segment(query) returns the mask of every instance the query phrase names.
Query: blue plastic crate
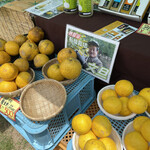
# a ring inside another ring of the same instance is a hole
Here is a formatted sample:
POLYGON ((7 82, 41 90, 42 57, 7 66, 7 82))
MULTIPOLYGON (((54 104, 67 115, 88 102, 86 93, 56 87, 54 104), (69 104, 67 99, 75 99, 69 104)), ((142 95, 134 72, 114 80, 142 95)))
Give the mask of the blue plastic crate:
MULTIPOLYGON (((67 93, 67 101, 64 108, 61 113, 60 113, 55 117, 47 121, 41 122, 32 121, 24 116, 20 110, 17 112, 16 117, 16 122, 13 121, 4 115, 2 113, 1 115, 14 126, 19 133, 37 150, 46 150, 46 149, 50 150, 55 148, 56 146, 71 128, 71 121, 75 114, 76 115, 85 112, 88 107, 92 104, 96 97, 96 94, 94 90, 94 77, 90 75, 83 71, 82 71, 80 76, 79 77, 73 84, 65 86, 67 93)), ((35 80, 39 80, 44 78, 41 72, 36 70, 35 73, 35 80)), ((19 100, 19 97, 15 98, 19 100)))

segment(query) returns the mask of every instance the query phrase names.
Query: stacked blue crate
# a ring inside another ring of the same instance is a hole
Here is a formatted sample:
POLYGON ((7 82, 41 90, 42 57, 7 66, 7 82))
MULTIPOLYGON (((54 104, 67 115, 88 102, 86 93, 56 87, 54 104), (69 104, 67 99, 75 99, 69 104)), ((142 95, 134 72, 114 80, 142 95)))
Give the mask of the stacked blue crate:
MULTIPOLYGON (((65 86, 67 93, 67 101, 64 108, 60 114, 59 114, 55 117, 47 121, 42 122, 38 122, 32 121, 25 117, 20 110, 17 112, 16 117, 16 122, 13 121, 4 115, 0 113, 12 126, 14 126, 19 133, 37 150, 51 150, 55 148, 56 146, 71 128, 71 121, 74 115, 76 115, 80 113, 84 113, 91 104, 92 104, 96 97, 96 94, 94 90, 94 77, 82 71, 80 76, 78 78, 73 84, 65 86)), ((36 70, 35 73, 35 80, 39 80, 44 78, 41 72, 36 70)), ((15 99, 19 99, 19 97, 15 99)))

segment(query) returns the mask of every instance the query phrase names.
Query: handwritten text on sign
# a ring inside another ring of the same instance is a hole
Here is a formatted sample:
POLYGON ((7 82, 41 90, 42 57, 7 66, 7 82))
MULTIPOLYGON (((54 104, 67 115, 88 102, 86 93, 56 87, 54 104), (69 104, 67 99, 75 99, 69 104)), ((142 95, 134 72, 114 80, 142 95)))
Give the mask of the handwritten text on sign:
POLYGON ((16 120, 15 117, 16 113, 19 109, 19 102, 16 100, 15 99, 2 97, 0 100, 0 112, 7 116, 14 121, 16 120))

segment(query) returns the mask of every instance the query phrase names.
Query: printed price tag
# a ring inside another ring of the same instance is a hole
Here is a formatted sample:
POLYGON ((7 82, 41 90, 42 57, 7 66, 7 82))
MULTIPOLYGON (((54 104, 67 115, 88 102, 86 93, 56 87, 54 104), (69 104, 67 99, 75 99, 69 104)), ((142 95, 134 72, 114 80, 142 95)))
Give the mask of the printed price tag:
POLYGON ((15 99, 9 98, 1 97, 0 102, 0 112, 2 113, 14 121, 16 121, 15 117, 17 112, 19 109, 19 102, 15 99))

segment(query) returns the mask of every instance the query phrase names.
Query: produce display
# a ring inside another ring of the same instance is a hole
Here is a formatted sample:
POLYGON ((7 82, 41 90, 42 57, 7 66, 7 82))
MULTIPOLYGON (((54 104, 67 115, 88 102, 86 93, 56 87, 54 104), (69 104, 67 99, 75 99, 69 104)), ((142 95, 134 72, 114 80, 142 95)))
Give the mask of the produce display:
POLYGON ((118 147, 116 143, 112 137, 110 136, 112 132, 113 129, 111 123, 107 117, 100 115, 96 116, 92 121, 91 119, 88 115, 84 114, 79 114, 74 117, 72 121, 72 128, 74 129, 75 133, 79 135, 78 142, 79 148, 82 150, 117 150, 118 147))
MULTIPOLYGON (((143 89, 141 91, 138 95, 135 95, 134 92, 134 87, 132 83, 130 81, 126 80, 120 80, 114 85, 106 87, 100 91, 97 98, 98 104, 102 109, 111 115, 109 117, 114 115, 114 120, 116 115, 116 117, 120 117, 119 116, 125 117, 130 115, 134 113, 135 114, 141 114, 148 110, 150 97, 149 92, 149 88, 143 89)), ((133 115, 132 117, 134 117, 133 115)), ((120 118, 119 120, 121 120, 120 118)))
POLYGON ((0 79, 2 80, 0 83, 0 92, 2 92, 6 93, 15 91, 24 87, 33 79, 33 75, 30 71, 31 64, 33 64, 34 68, 41 68, 45 63, 49 61, 49 57, 54 51, 54 44, 50 40, 44 39, 44 33, 42 29, 36 26, 29 30, 29 31, 27 36, 23 35, 19 35, 15 36, 13 41, 6 41, 2 39, 0 39, 0 79))
POLYGON ((71 48, 62 48, 58 53, 57 58, 51 60, 44 65, 42 69, 44 74, 47 78, 54 79, 58 81, 74 80, 75 79, 80 75, 82 68, 82 66, 80 62, 77 58, 77 55, 75 51, 71 48))
POLYGON ((137 117, 131 122, 127 125, 123 133, 123 139, 124 147, 128 150, 134 149, 137 150, 148 150, 150 147, 149 145, 150 141, 150 119, 148 117, 144 116, 140 116, 138 117, 137 117))

